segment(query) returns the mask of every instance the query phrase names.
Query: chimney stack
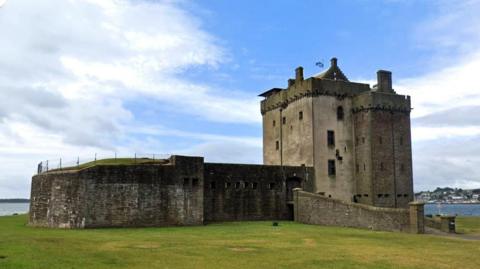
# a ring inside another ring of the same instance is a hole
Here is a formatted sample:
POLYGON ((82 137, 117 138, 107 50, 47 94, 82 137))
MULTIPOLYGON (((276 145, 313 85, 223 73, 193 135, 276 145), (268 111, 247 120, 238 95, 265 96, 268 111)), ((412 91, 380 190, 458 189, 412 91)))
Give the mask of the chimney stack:
POLYGON ((338 62, 337 58, 333 57, 330 61, 331 61, 331 67, 337 67, 337 62, 338 62))
POLYGON ((381 70, 377 71, 377 88, 379 92, 392 92, 392 73, 389 71, 384 70, 381 70))
POLYGON ((288 79, 288 87, 293 86, 295 84, 295 80, 293 79, 288 79))
POLYGON ((295 71, 296 75, 295 80, 296 82, 301 81, 305 80, 304 79, 303 72, 303 67, 299 66, 301 67, 296 68, 295 71))

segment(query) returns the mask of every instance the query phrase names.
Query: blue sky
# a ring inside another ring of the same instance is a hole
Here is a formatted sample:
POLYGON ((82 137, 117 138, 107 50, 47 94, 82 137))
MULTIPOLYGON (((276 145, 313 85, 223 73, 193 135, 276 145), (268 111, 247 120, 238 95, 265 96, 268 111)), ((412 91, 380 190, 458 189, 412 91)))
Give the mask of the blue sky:
POLYGON ((414 109, 412 113, 415 190, 423 190, 443 186, 470 188, 480 187, 480 115, 480 85, 477 80, 480 64, 480 3, 476 1, 300 1, 219 1, 39 0, 8 0, 0 9, 0 95, 0 197, 28 197, 30 180, 39 160, 63 158, 63 162, 92 158, 96 152, 99 158, 120 155, 127 156, 136 153, 189 154, 206 156, 207 161, 262 163, 261 119, 258 94, 273 87, 284 87, 297 66, 304 66, 306 77, 322 71, 315 63, 322 60, 328 67, 330 57, 338 57, 340 66, 350 80, 373 84, 378 68, 393 71, 394 87, 398 93, 411 95, 414 109))

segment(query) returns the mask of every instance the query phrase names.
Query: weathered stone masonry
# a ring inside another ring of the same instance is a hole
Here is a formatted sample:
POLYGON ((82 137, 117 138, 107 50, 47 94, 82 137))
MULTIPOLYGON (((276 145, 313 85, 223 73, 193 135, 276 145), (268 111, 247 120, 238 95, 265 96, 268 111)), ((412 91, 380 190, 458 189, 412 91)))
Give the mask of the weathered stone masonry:
POLYGON ((287 88, 274 88, 261 94, 265 98, 261 103, 261 111, 263 118, 263 148, 264 164, 273 165, 302 165, 313 166, 315 170, 314 192, 333 198, 349 202, 356 202, 381 207, 407 208, 409 202, 413 200, 413 185, 410 130, 410 97, 398 94, 393 90, 391 72, 382 70, 377 72, 377 84, 372 87, 367 84, 349 81, 338 65, 336 58, 332 58, 330 67, 325 72, 307 79, 303 78, 303 67, 296 68, 295 79, 289 79, 287 88))
POLYGON ((36 226, 69 228, 118 227, 163 226, 182 225, 198 225, 214 221, 284 219, 293 218, 293 206, 289 206, 293 196, 292 189, 298 187, 309 188, 309 177, 314 178, 314 170, 310 167, 291 167, 231 164, 204 163, 201 157, 172 156, 166 164, 110 165, 99 165, 76 171, 54 171, 34 176, 32 181, 30 217, 30 224, 36 226))

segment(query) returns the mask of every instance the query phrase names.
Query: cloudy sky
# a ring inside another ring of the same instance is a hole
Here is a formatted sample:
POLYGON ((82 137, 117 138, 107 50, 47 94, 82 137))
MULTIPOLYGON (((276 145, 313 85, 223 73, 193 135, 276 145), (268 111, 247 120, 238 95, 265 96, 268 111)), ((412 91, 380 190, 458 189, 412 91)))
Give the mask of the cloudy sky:
POLYGON ((66 163, 76 160, 78 155, 83 161, 94 157, 127 156, 146 154, 191 154, 205 156, 207 161, 262 163, 261 119, 258 94, 271 87, 284 87, 296 66, 303 65, 307 76, 320 72, 315 62, 338 57, 340 66, 351 80, 372 82, 378 69, 393 70, 395 88, 399 93, 411 95, 414 109, 412 115, 414 158, 414 178, 416 191, 442 186, 469 188, 480 187, 480 18, 480 1, 474 1, 317 1, 276 0, 254 1, 229 1, 79 0, 8 0, 0 8, 0 197, 28 197, 31 177, 40 161, 62 159, 66 163))

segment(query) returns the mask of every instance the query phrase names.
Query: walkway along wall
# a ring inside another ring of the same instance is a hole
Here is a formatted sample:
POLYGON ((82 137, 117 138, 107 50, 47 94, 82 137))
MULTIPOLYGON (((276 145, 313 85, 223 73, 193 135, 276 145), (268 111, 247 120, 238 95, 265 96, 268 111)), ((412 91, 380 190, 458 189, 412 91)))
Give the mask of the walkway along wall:
POLYGON ((413 203, 410 204, 410 209, 375 207, 362 204, 350 203, 326 197, 322 195, 306 192, 299 189, 294 189, 294 217, 295 221, 306 224, 310 224, 364 228, 382 231, 396 231, 418 233, 424 233, 423 220, 423 204, 413 203))

